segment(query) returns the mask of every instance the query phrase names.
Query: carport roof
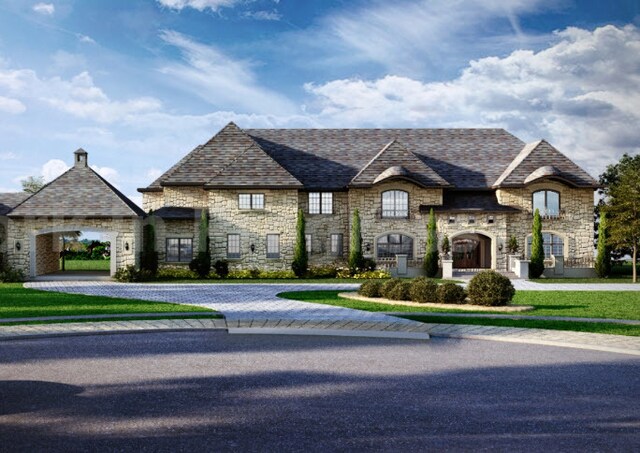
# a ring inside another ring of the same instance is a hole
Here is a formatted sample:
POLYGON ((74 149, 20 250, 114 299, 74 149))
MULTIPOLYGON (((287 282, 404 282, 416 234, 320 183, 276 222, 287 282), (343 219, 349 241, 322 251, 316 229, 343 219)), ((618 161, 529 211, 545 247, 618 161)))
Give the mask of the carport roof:
POLYGON ((95 218, 124 217, 134 217, 145 216, 144 211, 88 166, 86 162, 86 152, 82 151, 85 157, 83 160, 76 160, 76 165, 19 204, 7 215, 11 217, 72 217, 95 218))
POLYGON ((11 193, 0 193, 0 216, 5 216, 15 207, 29 197, 30 194, 26 192, 15 192, 11 193))

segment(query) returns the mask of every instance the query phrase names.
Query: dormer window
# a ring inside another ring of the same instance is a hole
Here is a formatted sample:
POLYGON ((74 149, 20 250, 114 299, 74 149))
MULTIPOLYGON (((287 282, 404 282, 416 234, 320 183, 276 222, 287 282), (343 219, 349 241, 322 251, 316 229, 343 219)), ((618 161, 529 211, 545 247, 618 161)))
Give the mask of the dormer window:
POLYGON ((546 218, 553 217, 559 217, 560 213, 560 195, 558 192, 551 190, 541 190, 533 193, 532 198, 532 210, 535 214, 535 210, 538 209, 541 216, 546 218))
POLYGON ((408 205, 408 193, 400 190, 390 190, 382 193, 382 218, 408 218, 409 214, 408 205))

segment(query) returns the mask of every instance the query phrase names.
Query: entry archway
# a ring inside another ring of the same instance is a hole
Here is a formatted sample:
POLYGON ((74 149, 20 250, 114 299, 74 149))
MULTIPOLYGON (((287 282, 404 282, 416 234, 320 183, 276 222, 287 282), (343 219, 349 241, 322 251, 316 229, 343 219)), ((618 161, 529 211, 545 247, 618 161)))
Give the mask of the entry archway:
POLYGON ((494 248, 494 238, 482 233, 476 232, 461 232, 451 237, 452 249, 453 269, 496 269, 496 256, 494 248))

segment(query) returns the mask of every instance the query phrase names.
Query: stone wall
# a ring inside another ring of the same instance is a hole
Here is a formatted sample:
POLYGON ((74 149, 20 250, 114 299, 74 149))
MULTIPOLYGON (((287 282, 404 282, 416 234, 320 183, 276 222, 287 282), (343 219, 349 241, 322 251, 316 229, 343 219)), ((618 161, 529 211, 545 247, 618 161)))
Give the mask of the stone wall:
POLYGON ((221 259, 227 259, 227 234, 231 233, 240 234, 241 259, 229 259, 231 269, 236 268, 255 268, 275 270, 289 270, 293 259, 298 205, 298 190, 216 190, 209 192, 210 238, 212 262, 221 259), (238 193, 264 193, 264 210, 239 210, 238 205, 238 193), (280 258, 266 258, 266 238, 267 234, 280 234, 280 258), (253 243, 255 252, 250 251, 253 243))
POLYGON ((143 200, 143 209, 146 213, 151 209, 156 210, 164 206, 182 207, 203 208, 207 207, 208 199, 207 191, 199 187, 190 187, 164 187, 162 192, 144 192, 142 196, 143 200))
POLYGON ((43 245, 42 238, 38 244, 38 237, 54 232, 86 230, 118 233, 115 243, 110 246, 116 253, 116 259, 115 264, 116 268, 138 264, 138 252, 142 246, 141 229, 141 219, 120 218, 106 219, 52 218, 27 218, 25 219, 9 219, 8 228, 8 241, 10 249, 8 253, 8 265, 21 270, 27 275, 31 275, 31 254, 38 245, 43 245), (20 242, 21 247, 19 251, 15 249, 15 242, 20 242), (129 250, 125 250, 125 243, 129 243, 129 250))
POLYGON ((199 220, 195 219, 189 220, 168 220, 156 219, 155 223, 156 239, 156 249, 159 254, 159 261, 160 265, 168 265, 172 266, 177 265, 188 265, 188 262, 184 263, 166 262, 166 238, 191 238, 193 241, 193 256, 197 255, 199 239, 199 220))
POLYGON ((594 255, 593 236, 593 189, 581 189, 573 188, 557 182, 549 181, 542 181, 523 188, 499 189, 497 195, 500 203, 521 209, 521 213, 510 215, 507 231, 507 238, 514 234, 517 238, 522 252, 526 252, 526 238, 531 234, 533 218, 532 205, 532 193, 543 189, 554 190, 560 193, 560 203, 561 215, 558 219, 542 219, 542 230, 562 237, 564 242, 564 257, 588 260, 592 259, 594 255))
POLYGON ((40 275, 55 272, 60 269, 60 243, 58 234, 51 233, 49 234, 43 234, 36 236, 36 246, 38 251, 36 259, 36 275, 40 275))
POLYGON ((147 213, 151 210, 157 210, 165 205, 164 200, 164 192, 142 192, 142 206, 143 210, 147 213))
POLYGON ((347 261, 349 250, 349 201, 347 192, 333 192, 333 214, 309 214, 308 204, 309 194, 306 192, 300 192, 298 196, 298 208, 304 210, 306 223, 305 228, 306 234, 310 234, 312 243, 311 250, 309 254, 309 265, 333 264, 340 265, 347 261), (331 246, 330 239, 332 234, 343 234, 343 252, 337 255, 331 253, 331 246))

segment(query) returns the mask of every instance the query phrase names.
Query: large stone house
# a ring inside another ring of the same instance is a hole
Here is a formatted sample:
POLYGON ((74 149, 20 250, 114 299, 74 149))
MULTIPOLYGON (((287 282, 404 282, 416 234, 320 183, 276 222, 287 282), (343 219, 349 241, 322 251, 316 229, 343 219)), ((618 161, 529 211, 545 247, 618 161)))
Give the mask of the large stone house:
POLYGON ((162 263, 176 265, 189 263, 197 249, 199 217, 204 209, 210 214, 210 240, 212 260, 226 259, 237 268, 290 269, 294 250, 297 211, 301 209, 306 217, 306 240, 311 265, 341 262, 347 258, 352 214, 357 208, 361 218, 364 253, 382 265, 395 266, 397 255, 407 255, 409 268, 419 269, 425 248, 426 226, 430 209, 436 213, 439 241, 447 234, 452 245, 453 268, 508 270, 507 242, 514 235, 525 255, 529 254, 533 212, 538 208, 543 218, 544 246, 551 272, 571 274, 571 268, 591 268, 593 257, 593 192, 598 183, 586 172, 544 140, 526 144, 502 129, 241 129, 231 122, 205 144, 197 147, 146 188, 141 188, 144 212, 153 211, 156 221, 157 245, 162 263))

